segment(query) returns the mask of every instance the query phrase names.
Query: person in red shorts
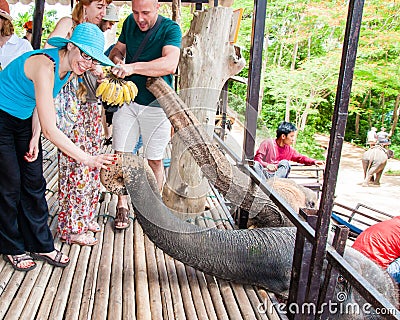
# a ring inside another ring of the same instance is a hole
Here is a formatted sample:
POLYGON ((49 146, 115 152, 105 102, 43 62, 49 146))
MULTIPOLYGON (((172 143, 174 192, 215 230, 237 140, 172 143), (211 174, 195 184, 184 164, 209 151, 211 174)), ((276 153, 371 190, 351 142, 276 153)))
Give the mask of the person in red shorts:
POLYGON ((360 252, 386 270, 398 284, 400 281, 400 216, 397 216, 389 220, 381 222, 371 226, 362 232, 356 239, 352 247, 360 252))

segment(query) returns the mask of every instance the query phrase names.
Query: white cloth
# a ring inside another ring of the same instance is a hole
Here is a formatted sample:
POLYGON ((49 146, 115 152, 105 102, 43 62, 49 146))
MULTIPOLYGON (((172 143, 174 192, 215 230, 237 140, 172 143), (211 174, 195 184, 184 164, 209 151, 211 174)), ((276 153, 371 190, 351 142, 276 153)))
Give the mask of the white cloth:
POLYGON ((2 69, 3 69, 13 60, 24 53, 28 51, 32 51, 33 49, 31 44, 27 40, 18 38, 14 33, 7 42, 1 47, 0 48, 0 61, 2 69))
POLYGON ((377 142, 377 135, 375 131, 371 130, 369 132, 368 130, 367 137, 367 141, 370 142, 377 142))
POLYGON ((144 106, 133 102, 129 104, 125 104, 114 113, 112 123, 113 127, 112 144, 114 150, 124 152, 133 152, 134 148, 138 141, 140 134, 142 137, 144 152, 144 157, 149 160, 159 160, 163 159, 165 149, 170 139, 171 133, 171 125, 164 111, 161 107, 154 107, 144 106))

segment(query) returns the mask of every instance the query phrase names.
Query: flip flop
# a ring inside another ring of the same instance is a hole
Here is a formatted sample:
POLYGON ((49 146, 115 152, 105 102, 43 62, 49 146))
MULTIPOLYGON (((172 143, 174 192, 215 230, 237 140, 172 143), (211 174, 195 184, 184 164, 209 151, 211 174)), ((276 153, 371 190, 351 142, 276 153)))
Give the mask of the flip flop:
POLYGON ((66 262, 61 262, 61 258, 62 258, 64 254, 60 251, 56 249, 55 248, 56 254, 56 255, 54 259, 44 254, 35 253, 31 253, 31 255, 34 259, 39 260, 45 261, 51 265, 58 267, 65 267, 70 263, 70 259, 66 262))
POLYGON ((98 239, 86 233, 83 234, 75 235, 76 234, 72 235, 77 237, 75 238, 70 237, 69 241, 67 241, 67 238, 62 237, 59 239, 63 242, 67 242, 70 244, 77 244, 83 246, 93 246, 97 244, 98 243, 98 239))
POLYGON ((11 255, 11 259, 8 255, 3 255, 3 260, 10 263, 13 268, 18 271, 22 271, 26 272, 36 268, 36 264, 33 260, 33 259, 34 258, 27 254, 22 254, 24 255, 11 255), (24 268, 22 267, 18 267, 18 264, 24 261, 29 261, 29 260, 33 262, 33 263, 34 264, 29 267, 24 268))

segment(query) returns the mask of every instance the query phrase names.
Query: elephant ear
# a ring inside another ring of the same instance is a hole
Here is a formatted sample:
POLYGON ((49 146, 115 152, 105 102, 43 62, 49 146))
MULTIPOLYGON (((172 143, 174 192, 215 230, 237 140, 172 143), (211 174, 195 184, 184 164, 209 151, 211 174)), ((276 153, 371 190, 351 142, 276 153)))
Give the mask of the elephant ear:
POLYGON ((389 149, 386 151, 386 152, 389 159, 394 157, 394 151, 389 149))

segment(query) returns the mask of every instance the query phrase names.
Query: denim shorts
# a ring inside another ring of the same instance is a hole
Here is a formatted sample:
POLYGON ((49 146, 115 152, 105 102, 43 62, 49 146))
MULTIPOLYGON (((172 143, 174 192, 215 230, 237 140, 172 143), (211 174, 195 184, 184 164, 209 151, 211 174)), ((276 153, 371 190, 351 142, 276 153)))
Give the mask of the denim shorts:
POLYGON ((400 258, 398 258, 391 263, 386 270, 397 283, 400 283, 400 258))

